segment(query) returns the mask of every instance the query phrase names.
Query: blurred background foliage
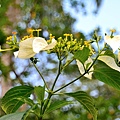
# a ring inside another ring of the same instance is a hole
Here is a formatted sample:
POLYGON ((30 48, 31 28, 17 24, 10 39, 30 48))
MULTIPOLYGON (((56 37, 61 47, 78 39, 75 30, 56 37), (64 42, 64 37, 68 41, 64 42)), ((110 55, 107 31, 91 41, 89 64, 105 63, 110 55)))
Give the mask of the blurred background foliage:
MULTIPOLYGON (((2 48, 7 47, 4 43, 5 43, 7 36, 11 35, 13 31, 16 31, 17 33, 18 40, 22 38, 24 35, 28 35, 30 29, 42 29, 40 35, 48 39, 51 32, 56 38, 61 37, 65 33, 72 33, 76 39, 86 39, 86 36, 80 31, 76 33, 74 27, 73 29, 73 25, 77 20, 72 16, 74 10, 74 17, 76 13, 79 13, 82 20, 82 15, 87 15, 89 10, 93 15, 97 15, 98 11, 102 8, 102 4, 104 4, 104 0, 92 0, 93 7, 89 9, 89 8, 85 7, 90 3, 86 0, 11 0, 0 0, 0 45, 2 45, 2 48)), ((107 86, 103 83, 96 80, 89 80, 85 78, 81 79, 65 89, 68 92, 78 90, 83 90, 87 92, 94 98, 96 102, 96 106, 98 110, 98 120, 120 120, 120 113, 120 100, 119 91, 107 86)), ((29 60, 14 59, 12 52, 4 52, 0 54, 0 90, 1 94, 0 95, 2 97, 8 89, 15 85, 24 84, 41 85, 43 85, 39 76, 36 72, 29 60)), ((82 106, 77 103, 75 104, 66 106, 50 114, 46 115, 46 120, 87 120, 92 120, 91 116, 88 112, 84 110, 82 106)), ((57 59, 54 54, 49 55, 45 52, 41 52, 41 53, 35 57, 39 58, 40 62, 37 64, 43 75, 47 81, 50 87, 54 77, 56 73, 57 67, 57 59)), ((74 61, 68 69, 66 69, 60 77, 59 81, 56 86, 57 87, 63 85, 79 75, 78 69, 74 61)), ((60 99, 70 99, 61 96, 61 98, 57 97, 53 97, 53 101, 60 99)), ((5 113, 0 109, 0 117, 5 113)), ((30 115, 29 119, 33 118, 35 120, 34 115, 30 115)), ((97 31, 100 32, 100 25, 97 31)), ((94 30, 91 30, 90 37, 94 30)), ((27 107, 24 107, 19 110, 23 110, 27 107)))

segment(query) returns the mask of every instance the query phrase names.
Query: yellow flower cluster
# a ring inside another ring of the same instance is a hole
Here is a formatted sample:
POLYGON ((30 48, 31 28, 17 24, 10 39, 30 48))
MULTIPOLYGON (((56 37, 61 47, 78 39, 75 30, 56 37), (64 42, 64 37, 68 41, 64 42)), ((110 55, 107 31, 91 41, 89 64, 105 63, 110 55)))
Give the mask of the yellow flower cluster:
POLYGON ((16 32, 12 32, 13 36, 11 36, 7 37, 7 41, 6 43, 10 45, 10 48, 14 51, 19 50, 19 56, 18 56, 18 52, 16 56, 20 57, 23 58, 28 58, 34 55, 40 51, 43 50, 47 50, 48 53, 58 53, 63 56, 69 54, 67 53, 71 53, 74 54, 77 50, 81 50, 85 47, 88 47, 90 49, 91 53, 93 53, 93 49, 89 41, 85 41, 81 39, 77 40, 78 39, 74 39, 72 34, 69 34, 65 33, 63 38, 61 37, 58 38, 56 42, 55 37, 56 36, 54 36, 51 34, 50 33, 49 40, 46 41, 44 38, 40 37, 39 36, 39 31, 40 33, 41 29, 34 29, 28 28, 27 31, 29 35, 25 36, 18 42, 16 34, 17 34, 16 32), (22 56, 23 51, 29 49, 27 50, 29 50, 29 51, 24 51, 27 53, 23 55, 22 56), (36 36, 34 36, 34 32, 37 32, 36 36), (28 55, 29 52, 30 50, 31 52, 31 55, 28 55))
POLYGON ((58 53, 64 56, 65 55, 67 55, 69 53, 73 53, 80 49, 81 49, 82 46, 81 42, 82 44, 82 40, 80 40, 74 39, 72 34, 66 34, 68 33, 64 34, 64 37, 62 37, 64 38, 60 37, 57 39, 57 43, 55 47, 51 50, 49 51, 51 52, 58 53))

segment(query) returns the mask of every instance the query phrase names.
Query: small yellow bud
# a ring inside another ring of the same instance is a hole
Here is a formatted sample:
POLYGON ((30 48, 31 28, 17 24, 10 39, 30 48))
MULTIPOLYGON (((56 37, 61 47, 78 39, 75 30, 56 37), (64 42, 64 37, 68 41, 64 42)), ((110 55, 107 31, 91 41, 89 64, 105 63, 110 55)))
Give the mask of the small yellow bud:
POLYGON ((110 29, 110 32, 115 33, 117 31, 114 29, 110 29))
POLYGON ((88 41, 84 41, 84 45, 87 46, 91 45, 90 44, 90 42, 88 41))
POLYGON ((9 36, 9 38, 8 36, 6 40, 11 40, 12 38, 12 36, 9 36))
POLYGON ((67 36, 65 37, 72 35, 70 34, 64 34, 64 36, 67 36))
POLYGON ((41 31, 41 29, 37 29, 34 31, 41 31))
POLYGON ((25 40, 26 39, 30 37, 28 36, 24 36, 21 41, 25 40))
POLYGON ((30 36, 33 36, 33 33, 35 30, 31 28, 28 28, 27 31, 27 33, 30 33, 30 36))
POLYGON ((27 28, 27 32, 28 34, 34 31, 33 30, 32 28, 31 28, 27 28))
POLYGON ((49 36, 50 40, 51 40, 56 37, 51 35, 53 34, 50 34, 50 38, 49 36))

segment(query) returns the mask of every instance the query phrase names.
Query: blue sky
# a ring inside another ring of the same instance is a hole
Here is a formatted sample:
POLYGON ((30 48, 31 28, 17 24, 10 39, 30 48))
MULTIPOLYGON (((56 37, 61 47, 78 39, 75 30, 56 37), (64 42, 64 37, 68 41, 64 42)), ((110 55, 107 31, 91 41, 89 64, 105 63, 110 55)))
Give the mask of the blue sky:
MULTIPOLYGON (((76 16, 78 20, 77 21, 74 25, 74 28, 78 31, 80 31, 86 34, 87 35, 90 31, 94 29, 98 26, 100 26, 103 34, 108 32, 109 29, 115 28, 118 32, 119 34, 120 32, 120 0, 103 0, 102 6, 101 7, 97 15, 95 16, 91 13, 90 12, 87 16, 83 16, 79 14, 76 15, 78 16, 76 16)), ((88 7, 90 8, 92 3, 90 3, 88 7)))

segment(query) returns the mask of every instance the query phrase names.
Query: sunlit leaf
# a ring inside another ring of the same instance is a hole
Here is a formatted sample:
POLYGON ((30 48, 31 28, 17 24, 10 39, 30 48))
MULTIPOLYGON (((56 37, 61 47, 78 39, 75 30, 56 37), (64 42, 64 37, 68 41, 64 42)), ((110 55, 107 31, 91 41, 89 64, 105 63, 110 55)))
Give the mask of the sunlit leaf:
POLYGON ((72 103, 71 101, 67 101, 64 100, 60 101, 56 101, 50 105, 46 111, 46 113, 51 112, 64 106, 69 104, 73 104, 72 103))
POLYGON ((99 61, 98 64, 95 65, 94 74, 95 78, 113 87, 120 90, 120 72, 118 72, 118 71, 111 68, 103 62, 101 61, 99 61))
POLYGON ((15 112, 17 113, 7 114, 9 115, 4 115, 4 116, 0 118, 0 120, 21 120, 21 119, 25 112, 15 112))
POLYGON ((28 98, 31 94, 32 93, 34 88, 30 86, 17 86, 13 88, 8 91, 4 96, 1 101, 1 106, 3 110, 7 113, 11 113, 16 111, 23 103, 24 105, 24 102, 20 100, 18 100, 18 98, 23 97, 24 97, 28 98))
POLYGON ((79 60, 83 65, 84 63, 87 59, 88 59, 90 51, 89 48, 85 47, 81 50, 78 50, 76 53, 75 51, 74 58, 79 60))
POLYGON ((44 100, 45 88, 46 87, 38 86, 34 88, 34 91, 37 97, 39 102, 42 102, 44 100))
POLYGON ((75 99, 83 105, 86 110, 88 110, 93 117, 93 120, 97 120, 97 110, 95 109, 94 100, 93 101, 92 97, 89 96, 86 92, 82 91, 79 91, 71 93, 66 93, 66 95, 73 97, 75 99))

